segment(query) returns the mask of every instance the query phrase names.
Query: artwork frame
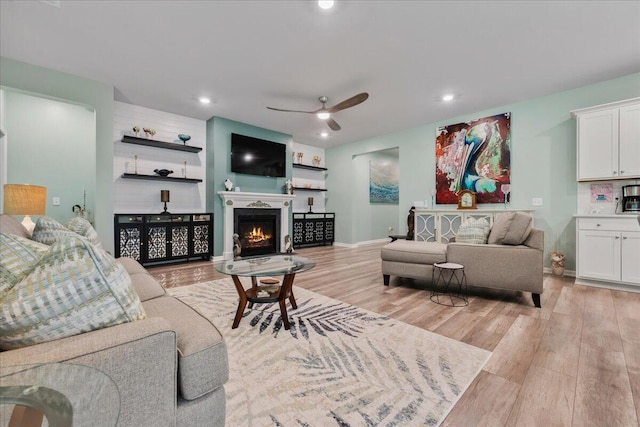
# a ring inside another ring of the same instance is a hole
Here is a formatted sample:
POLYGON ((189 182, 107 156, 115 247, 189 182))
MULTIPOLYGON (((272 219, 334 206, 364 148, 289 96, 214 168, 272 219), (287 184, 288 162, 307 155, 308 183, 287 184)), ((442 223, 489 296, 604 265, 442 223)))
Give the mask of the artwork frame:
POLYGON ((369 163, 369 201, 373 204, 399 204, 399 165, 397 161, 381 160, 371 160, 369 163))
POLYGON ((457 204, 459 191, 468 190, 476 194, 476 203, 504 203, 506 195, 510 193, 511 175, 511 113, 507 112, 465 122, 438 127, 436 131, 435 147, 436 173, 436 204, 457 204))

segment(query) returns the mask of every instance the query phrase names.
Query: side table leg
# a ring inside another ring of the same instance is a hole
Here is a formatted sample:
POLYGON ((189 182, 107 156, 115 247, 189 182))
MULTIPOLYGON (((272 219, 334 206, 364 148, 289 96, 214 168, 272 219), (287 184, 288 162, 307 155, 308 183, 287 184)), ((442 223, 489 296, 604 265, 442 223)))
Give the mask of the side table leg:
POLYGON ((239 324, 247 304, 247 298, 246 293, 238 276, 232 274, 232 279, 233 281, 239 296, 239 302, 237 311, 232 325, 232 329, 237 328, 239 324))

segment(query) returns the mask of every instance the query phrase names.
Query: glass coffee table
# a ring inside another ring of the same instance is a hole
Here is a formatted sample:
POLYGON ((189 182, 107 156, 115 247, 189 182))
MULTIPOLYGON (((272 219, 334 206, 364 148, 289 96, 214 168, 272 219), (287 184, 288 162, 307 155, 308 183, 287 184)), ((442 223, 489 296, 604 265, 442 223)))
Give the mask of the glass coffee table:
POLYGON ((237 328, 248 303, 250 308, 255 303, 274 303, 278 301, 285 329, 289 330, 290 326, 286 309, 286 302, 288 298, 293 309, 297 308, 292 288, 296 273, 304 272, 315 267, 315 262, 303 257, 290 255, 274 255, 260 257, 231 260, 215 265, 217 271, 231 276, 239 296, 239 303, 232 327, 237 328), (284 276, 281 285, 258 285, 258 277, 284 276), (251 277, 251 288, 245 289, 239 277, 251 277))

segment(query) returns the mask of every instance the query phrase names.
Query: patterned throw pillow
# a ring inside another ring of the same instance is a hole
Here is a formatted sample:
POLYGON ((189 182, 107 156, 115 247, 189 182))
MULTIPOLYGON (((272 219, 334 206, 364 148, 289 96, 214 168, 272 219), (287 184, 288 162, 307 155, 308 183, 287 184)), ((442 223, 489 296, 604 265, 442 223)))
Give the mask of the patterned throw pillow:
POLYGON ((62 237, 77 236, 78 234, 70 230, 54 219, 49 217, 43 216, 38 219, 32 234, 32 239, 37 242, 49 245, 53 244, 58 239, 62 237))
POLYGON ((28 239, 10 234, 0 233, 0 299, 17 283, 29 272, 33 266, 49 248, 48 246, 28 239))
POLYGON ((461 224, 456 234, 456 242, 463 243, 482 244, 486 245, 490 230, 490 224, 483 218, 473 219, 475 218, 469 218, 461 224))
POLYGON ((79 236, 60 237, 36 263, 29 273, 0 299, 0 350, 13 349, 62 338, 123 323, 145 318, 146 314, 139 299, 132 286, 131 280, 124 267, 105 251, 93 245, 79 236))
POLYGON ((101 246, 101 243, 97 233, 91 224, 88 220, 82 217, 76 216, 67 223, 66 228, 84 237, 91 243, 98 246, 101 246))

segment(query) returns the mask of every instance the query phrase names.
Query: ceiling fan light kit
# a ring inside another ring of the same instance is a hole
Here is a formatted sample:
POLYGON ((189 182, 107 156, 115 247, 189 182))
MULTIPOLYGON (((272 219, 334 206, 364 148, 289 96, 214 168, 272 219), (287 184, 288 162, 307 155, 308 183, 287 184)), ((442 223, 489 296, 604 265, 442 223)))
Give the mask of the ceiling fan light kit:
POLYGON ((368 99, 369 95, 365 91, 349 98, 329 108, 326 107, 326 103, 329 99, 325 96, 318 97, 322 105, 320 109, 313 111, 307 111, 283 109, 272 107, 266 107, 267 109, 284 112, 292 112, 312 114, 316 115, 320 119, 325 120, 328 126, 335 131, 339 131, 342 127, 330 116, 334 113, 360 104, 368 99))

